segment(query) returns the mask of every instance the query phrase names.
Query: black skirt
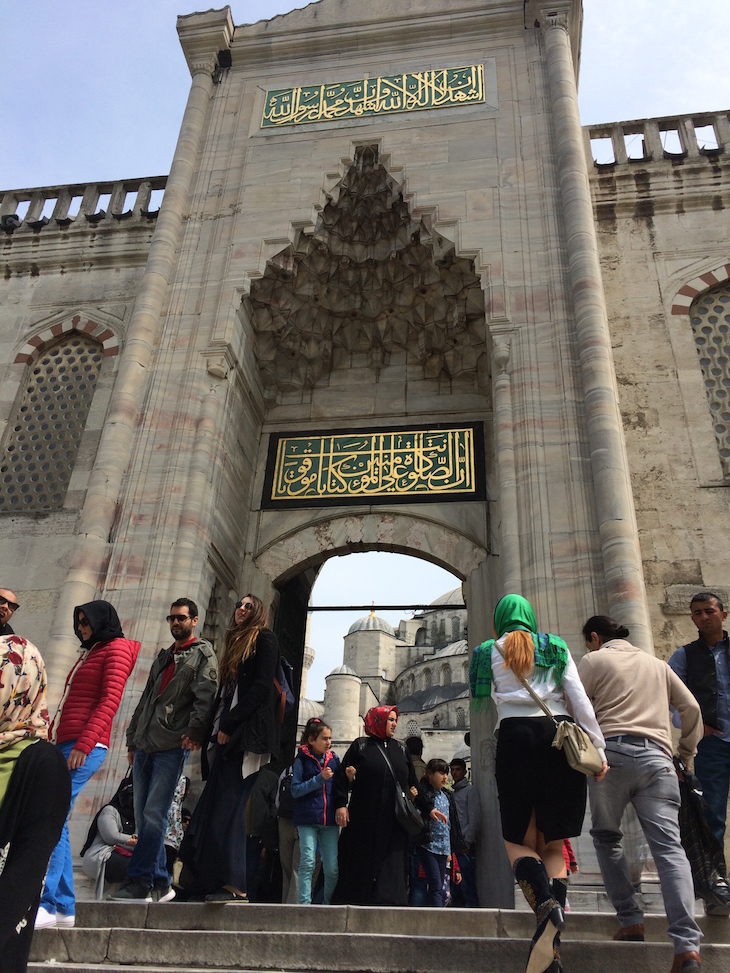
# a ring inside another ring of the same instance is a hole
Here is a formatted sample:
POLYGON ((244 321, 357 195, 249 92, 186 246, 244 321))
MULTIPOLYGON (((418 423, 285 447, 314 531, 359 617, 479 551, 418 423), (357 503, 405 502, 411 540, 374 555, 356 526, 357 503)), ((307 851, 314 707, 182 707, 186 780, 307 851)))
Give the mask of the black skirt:
POLYGON ((500 722, 496 754, 496 773, 503 838, 515 844, 522 844, 534 810, 537 828, 547 841, 577 836, 581 833, 585 812, 587 788, 586 776, 570 768, 562 751, 552 747, 552 741, 555 735, 555 724, 548 717, 508 718, 500 722))

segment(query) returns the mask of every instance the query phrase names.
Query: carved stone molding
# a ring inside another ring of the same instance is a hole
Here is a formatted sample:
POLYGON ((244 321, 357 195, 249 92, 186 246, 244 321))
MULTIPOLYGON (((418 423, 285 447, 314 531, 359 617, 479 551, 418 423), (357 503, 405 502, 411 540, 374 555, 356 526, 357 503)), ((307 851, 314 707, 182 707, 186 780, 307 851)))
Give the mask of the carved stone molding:
POLYGON ((313 231, 298 230, 293 243, 268 260, 263 277, 252 281, 249 294, 243 301, 255 331, 255 352, 264 388, 269 397, 326 384, 331 370, 365 364, 376 372, 388 365, 393 352, 405 353, 409 364, 419 364, 424 378, 458 382, 469 389, 490 387, 483 292, 472 262, 456 256, 455 245, 412 214, 400 188, 379 159, 377 146, 358 147, 354 163, 330 192, 313 231))
POLYGON ((386 513, 340 516, 313 522, 278 539, 254 556, 256 567, 274 584, 278 584, 308 567, 320 564, 331 555, 372 550, 382 550, 419 556, 452 571, 461 578, 467 578, 488 556, 487 550, 475 540, 444 525, 428 520, 401 514, 386 513))
POLYGON ((213 10, 177 17, 177 31, 191 75, 199 73, 212 74, 217 65, 219 51, 229 51, 234 31, 234 27, 229 6, 219 10, 213 10))

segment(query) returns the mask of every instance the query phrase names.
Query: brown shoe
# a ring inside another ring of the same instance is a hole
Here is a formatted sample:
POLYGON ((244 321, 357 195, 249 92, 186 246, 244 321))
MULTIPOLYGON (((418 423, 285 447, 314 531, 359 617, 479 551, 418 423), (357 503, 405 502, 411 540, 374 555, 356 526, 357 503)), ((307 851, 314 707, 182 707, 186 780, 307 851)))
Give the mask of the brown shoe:
POLYGON ((613 941, 624 942, 645 942, 645 928, 643 923, 638 923, 627 927, 620 928, 613 936, 613 941))
POLYGON ((701 969, 700 956, 698 952, 692 951, 679 954, 675 954, 673 963, 670 973, 689 973, 701 969))

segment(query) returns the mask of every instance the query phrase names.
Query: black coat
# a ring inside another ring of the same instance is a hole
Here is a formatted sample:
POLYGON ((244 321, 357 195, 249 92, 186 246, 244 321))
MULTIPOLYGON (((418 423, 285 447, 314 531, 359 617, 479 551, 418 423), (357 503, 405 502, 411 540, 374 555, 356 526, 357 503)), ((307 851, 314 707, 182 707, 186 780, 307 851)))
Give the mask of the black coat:
MULTIPOLYGON (((341 831, 338 850, 339 879, 332 903, 369 905, 378 904, 407 905, 407 882, 409 845, 408 836, 395 819, 395 783, 382 754, 386 751, 399 782, 407 793, 410 787, 418 784, 409 754, 396 739, 384 741, 372 737, 354 741, 349 748, 333 780, 333 800, 335 809, 347 805, 348 785, 345 770, 348 766, 356 767, 356 776, 352 787, 349 806, 350 823, 341 831)), ((425 817, 434 807, 419 788, 419 796, 415 802, 425 817)))
MULTIPOLYGON (((278 754, 280 743, 280 726, 277 720, 277 707, 279 696, 274 685, 280 657, 278 641, 272 631, 265 628, 259 632, 253 653, 239 666, 237 679, 238 695, 237 703, 222 717, 219 729, 232 738, 221 751, 225 759, 236 758, 245 752, 278 754)), ((221 684, 216 697, 213 713, 217 712, 223 692, 221 684)), ((202 757, 203 773, 207 777, 207 762, 204 749, 202 757)))

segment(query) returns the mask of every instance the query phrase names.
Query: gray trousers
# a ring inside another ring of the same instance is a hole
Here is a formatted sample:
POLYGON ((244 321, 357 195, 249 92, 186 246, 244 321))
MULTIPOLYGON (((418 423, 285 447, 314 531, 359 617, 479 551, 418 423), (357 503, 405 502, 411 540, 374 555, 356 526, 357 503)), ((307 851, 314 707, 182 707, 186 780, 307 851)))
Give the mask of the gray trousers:
POLYGON ((610 769, 603 782, 588 781, 592 823, 591 833, 606 890, 623 928, 643 922, 643 912, 637 902, 622 844, 621 819, 627 804, 632 804, 639 819, 657 868, 666 912, 669 922, 668 932, 674 943, 675 953, 697 951, 702 934, 695 920, 695 904, 691 869, 680 840, 678 817, 680 801, 679 785, 671 758, 654 745, 639 746, 623 742, 607 741, 606 751, 610 769))
POLYGON ((298 903, 298 872, 300 857, 299 841, 297 831, 291 819, 278 817, 279 841, 279 852, 282 871, 282 903, 294 904, 298 903))

